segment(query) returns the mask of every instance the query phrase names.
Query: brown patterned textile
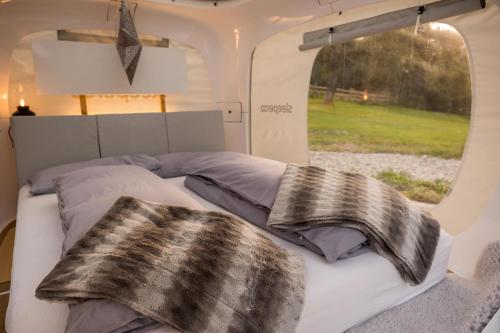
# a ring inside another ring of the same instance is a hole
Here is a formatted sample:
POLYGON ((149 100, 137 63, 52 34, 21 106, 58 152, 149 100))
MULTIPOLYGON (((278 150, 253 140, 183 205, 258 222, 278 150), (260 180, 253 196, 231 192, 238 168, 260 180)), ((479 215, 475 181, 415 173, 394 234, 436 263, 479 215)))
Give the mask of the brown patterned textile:
POLYGON ((359 230, 365 234, 369 240, 369 246, 393 263, 405 281, 417 286, 424 281, 431 267, 440 234, 440 225, 417 206, 391 187, 372 178, 357 174, 340 172, 309 166, 288 165, 283 177, 277 197, 268 220, 268 227, 293 232, 331 225, 349 227, 359 230))
POLYGON ((303 303, 304 291, 304 268, 302 259, 280 248, 251 226, 230 216, 216 212, 191 210, 187 208, 162 205, 122 196, 106 214, 61 260, 37 288, 36 295, 40 299, 69 303, 78 303, 86 300, 103 298, 121 303, 161 323, 172 326, 183 332, 293 332, 299 319, 303 303))

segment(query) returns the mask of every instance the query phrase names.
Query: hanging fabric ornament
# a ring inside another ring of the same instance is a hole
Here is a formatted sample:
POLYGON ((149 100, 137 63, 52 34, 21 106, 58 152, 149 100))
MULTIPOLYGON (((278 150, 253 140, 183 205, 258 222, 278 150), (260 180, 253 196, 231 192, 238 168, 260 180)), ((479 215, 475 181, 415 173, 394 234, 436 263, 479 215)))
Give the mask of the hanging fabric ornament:
POLYGON ((120 10, 120 17, 117 41, 116 47, 121 60, 121 62, 126 72, 130 85, 132 85, 142 49, 142 45, 140 42, 132 16, 128 7, 125 1, 121 1, 120 10))

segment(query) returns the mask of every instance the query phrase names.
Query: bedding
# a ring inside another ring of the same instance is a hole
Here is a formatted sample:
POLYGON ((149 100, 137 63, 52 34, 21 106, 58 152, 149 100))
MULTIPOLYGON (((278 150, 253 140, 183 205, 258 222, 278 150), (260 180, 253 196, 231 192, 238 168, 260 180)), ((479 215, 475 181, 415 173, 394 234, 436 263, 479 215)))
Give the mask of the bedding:
POLYGON ((293 332, 299 319, 303 303, 304 285, 303 259, 293 253, 282 249, 249 225, 227 214, 159 204, 130 197, 120 197, 108 212, 67 253, 37 288, 36 296, 41 299, 75 304, 89 299, 109 299, 125 305, 161 323, 173 326, 183 332, 235 332, 284 333, 293 332))
POLYGON ((328 226, 345 226, 359 229, 370 239, 369 244, 372 249, 392 262, 403 278, 411 284, 418 285, 424 281, 432 264, 440 233, 439 223, 401 194, 389 186, 372 178, 358 174, 334 171, 311 166, 288 165, 282 179, 278 194, 268 220, 268 227, 275 229, 294 232, 328 226))
POLYGON ((177 153, 170 153, 154 156, 158 159, 160 166, 157 172, 158 175, 163 178, 172 178, 182 176, 184 176, 183 168, 185 164, 192 160, 197 158, 206 156, 213 153, 207 152, 181 152, 177 153))
POLYGON ((191 207, 195 209, 203 209, 200 205, 188 196, 174 188, 153 173, 141 167, 129 165, 119 165, 117 166, 104 166, 90 167, 67 173, 56 179, 55 183, 63 229, 65 236, 63 244, 63 255, 69 249, 100 219, 120 196, 130 196, 140 198, 145 200, 177 206, 191 207))
POLYGON ((269 210, 263 207, 254 205, 235 194, 220 187, 208 180, 200 177, 192 176, 187 176, 184 185, 189 189, 203 198, 252 223, 260 228, 268 231, 279 237, 287 240, 295 244, 303 246, 319 255, 324 255, 328 262, 333 262, 340 258, 344 259, 364 253, 367 247, 363 246, 367 239, 359 231, 348 228, 327 227, 308 230, 298 233, 289 233, 267 228, 267 222, 269 214, 269 210))
MULTIPOLYGON (((424 283, 418 286, 411 286, 402 279, 392 264, 386 259, 372 252, 331 264, 326 263, 323 259, 310 251, 274 236, 266 231, 261 231, 281 247, 294 251, 302 256, 306 267, 304 308, 296 330, 297 333, 318 332, 336 333, 341 332, 382 312, 417 296, 443 279, 446 273, 452 238, 446 232, 442 231, 431 269, 424 283)), ((64 236, 57 206, 57 199, 55 194, 35 196, 30 195, 30 187, 27 185, 20 189, 10 298, 6 322, 7 332, 12 333, 64 332, 69 308, 65 305, 37 300, 33 295, 36 287, 60 259, 61 247, 64 236)), ((206 209, 226 212, 221 208, 210 203, 183 186, 184 177, 162 180, 189 197, 206 209)), ((147 333, 173 333, 178 331, 170 327, 162 326, 151 330, 147 333)))
POLYGON ((160 323, 137 312, 128 306, 112 301, 105 299, 89 299, 82 303, 76 304, 69 304, 69 313, 66 322, 65 333, 87 333, 103 332, 103 325, 108 333, 147 333, 154 329, 162 326, 160 323))
POLYGON ((208 179, 222 188, 235 193, 254 205, 271 209, 278 191, 281 179, 287 165, 278 161, 261 158, 249 155, 231 152, 219 152, 210 154, 206 156, 194 159, 185 164, 183 171, 186 175, 202 177, 208 179))
POLYGON ((134 165, 142 167, 148 170, 157 170, 160 166, 159 162, 156 158, 142 154, 136 155, 129 155, 110 157, 73 163, 60 165, 44 169, 37 172, 28 178, 28 181, 31 185, 31 193, 35 195, 55 193, 54 180, 65 173, 88 167, 95 166, 120 165, 134 165))
MULTIPOLYGON (((329 262, 333 262, 346 254, 356 253, 367 240, 364 234, 357 230, 345 227, 329 227, 293 232, 274 230, 267 228, 267 217, 263 219, 260 210, 265 210, 268 214, 274 203, 286 165, 281 162, 233 152, 219 152, 191 160, 185 165, 183 170, 187 175, 201 179, 205 179, 207 184, 211 183, 216 185, 223 190, 218 192, 215 187, 203 188, 198 184, 196 188, 202 190, 209 200, 218 204, 232 212, 245 218, 256 225, 296 244, 301 245, 324 257, 329 262), (252 210, 244 201, 256 207, 257 214, 255 219, 249 219, 244 214, 252 210), (232 199, 230 194, 243 200, 232 199), (245 205, 240 213, 241 204, 245 205), (229 194, 222 196, 222 192, 229 194), (219 194, 213 194, 216 190, 219 194), (235 210, 228 209, 229 206, 235 210), (223 202, 228 200, 232 202, 223 202)), ((189 180, 191 186, 195 181, 189 180)))
MULTIPOLYGON (((141 167, 130 165, 118 165, 116 166, 99 166, 86 168, 67 173, 57 178, 55 182, 62 225, 62 229, 65 235, 63 242, 62 253, 64 254, 82 238, 108 210, 119 197, 126 196, 133 196, 147 200, 177 206, 191 207, 195 209, 204 209, 196 201, 169 184, 153 173, 141 167)), ((76 333, 93 332, 84 319, 89 317, 94 313, 106 313, 106 316, 93 318, 93 327, 98 327, 100 332, 105 327, 115 327, 113 333, 126 332, 130 326, 143 324, 152 325, 143 315, 126 307, 98 300, 92 308, 82 303, 71 306, 66 331, 76 333)))

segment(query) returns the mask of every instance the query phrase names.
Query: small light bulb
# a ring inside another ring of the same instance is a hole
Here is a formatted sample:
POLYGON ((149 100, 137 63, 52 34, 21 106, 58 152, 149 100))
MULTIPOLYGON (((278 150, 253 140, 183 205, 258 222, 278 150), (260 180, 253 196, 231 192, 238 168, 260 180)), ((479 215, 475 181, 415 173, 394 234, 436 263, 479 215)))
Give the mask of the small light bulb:
POLYGON ((25 106, 25 102, 23 98, 21 98, 20 101, 20 106, 23 107, 25 106))

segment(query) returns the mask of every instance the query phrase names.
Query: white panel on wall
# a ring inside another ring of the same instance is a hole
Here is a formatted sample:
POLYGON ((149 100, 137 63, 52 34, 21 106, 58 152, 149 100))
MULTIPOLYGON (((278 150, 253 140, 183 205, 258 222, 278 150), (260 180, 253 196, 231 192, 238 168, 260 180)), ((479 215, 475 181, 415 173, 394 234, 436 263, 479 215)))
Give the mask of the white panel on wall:
POLYGON ((183 50, 171 48, 144 47, 141 55, 132 87, 129 83, 114 45, 92 43, 46 40, 35 40, 32 45, 35 64, 37 86, 40 94, 56 95, 71 94, 147 94, 180 93, 187 91, 187 78, 186 55, 183 50))

